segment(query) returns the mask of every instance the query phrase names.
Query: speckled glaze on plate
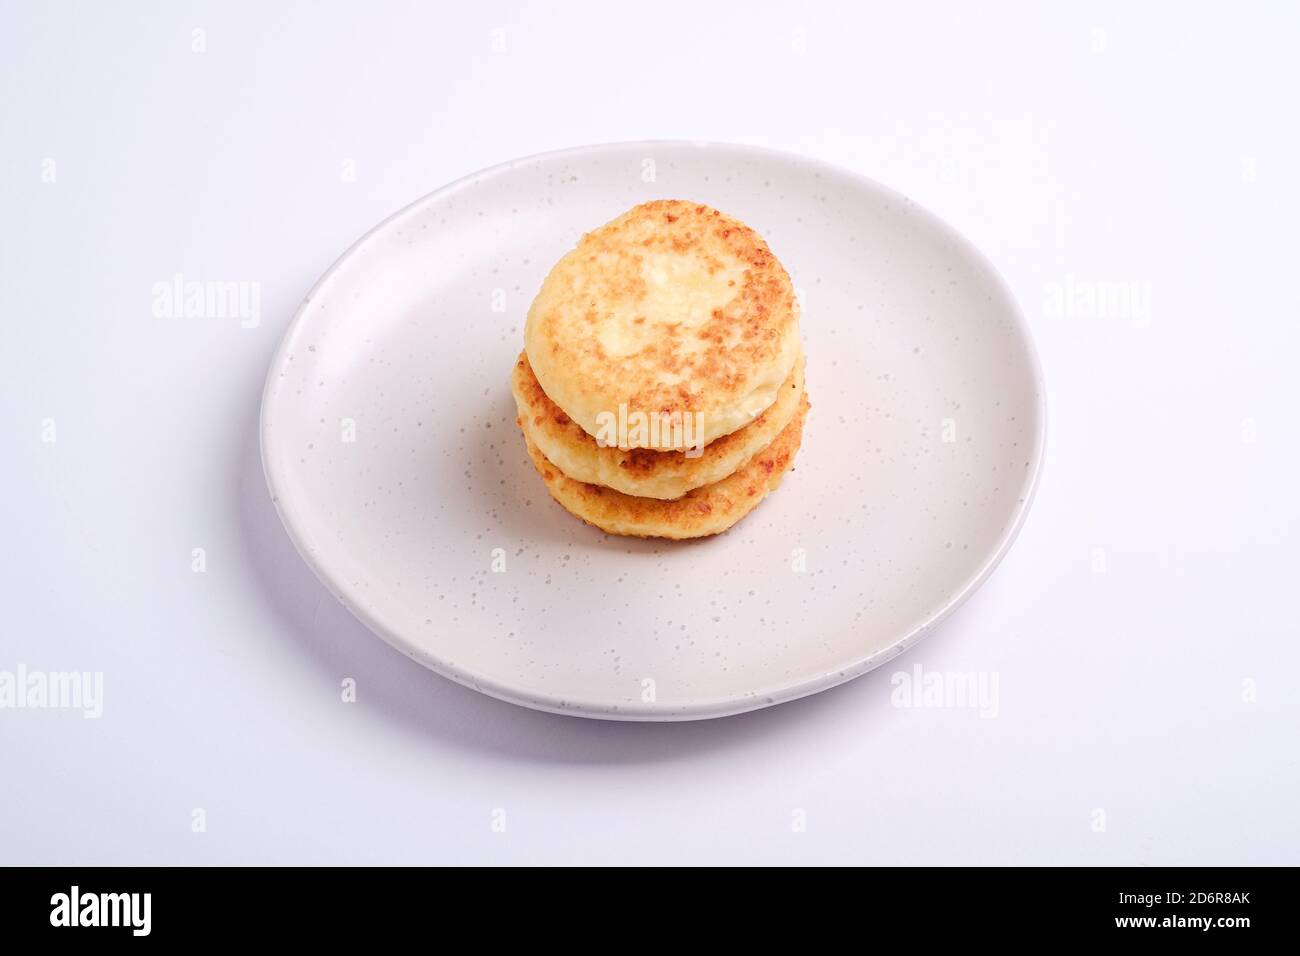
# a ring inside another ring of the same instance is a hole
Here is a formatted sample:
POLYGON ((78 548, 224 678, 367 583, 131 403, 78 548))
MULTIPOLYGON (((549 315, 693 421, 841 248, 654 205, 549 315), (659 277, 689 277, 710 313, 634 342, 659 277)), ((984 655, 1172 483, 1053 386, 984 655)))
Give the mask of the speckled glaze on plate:
POLYGON ((561 713, 626 720, 684 720, 729 715, 805 696, 858 676, 902 653, 981 585, 1010 545, 1029 507, 1044 450, 1042 378, 1025 322, 1003 281, 971 244, 909 200, 856 174, 801 157, 737 145, 649 142, 584 147, 517 160, 465 178, 414 203, 375 228, 343 255, 303 301, 270 367, 262 407, 262 452, 269 487, 289 535, 318 576, 368 627, 415 660, 458 682, 514 703, 561 713), (810 414, 795 469, 761 507, 725 535, 690 544, 613 538, 576 521, 550 499, 528 460, 508 384, 527 309, 547 270, 581 235, 643 200, 681 197, 714 205, 759 230, 786 266, 802 298, 810 414))

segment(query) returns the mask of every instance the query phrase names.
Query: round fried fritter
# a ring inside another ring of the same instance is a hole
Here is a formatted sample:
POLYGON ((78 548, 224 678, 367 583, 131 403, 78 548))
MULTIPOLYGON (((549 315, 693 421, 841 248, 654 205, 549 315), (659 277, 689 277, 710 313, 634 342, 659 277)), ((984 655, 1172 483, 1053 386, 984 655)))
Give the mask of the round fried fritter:
POLYGON ((781 481, 801 443, 804 420, 810 404, 803 395, 796 415, 769 446, 756 454, 733 474, 719 481, 697 488, 680 498, 669 501, 627 495, 602 486, 578 482, 567 477, 547 459, 530 439, 527 443, 529 454, 552 496, 570 513, 610 534, 680 539, 701 537, 724 532, 755 508, 781 481))
POLYGON ((789 276, 763 239, 750 227, 706 205, 679 200, 659 200, 642 204, 587 235, 551 269, 529 311, 525 331, 525 349, 537 379, 550 399, 586 432, 624 448, 680 449, 706 444, 746 426, 773 403, 800 353, 798 312, 789 276))
POLYGON ((699 453, 642 449, 626 450, 602 445, 555 405, 541 388, 524 353, 518 359, 512 377, 512 388, 522 429, 544 456, 567 477, 583 483, 602 485, 633 496, 673 500, 694 489, 723 479, 775 439, 795 415, 804 389, 802 354, 773 403, 749 424, 708 444, 699 453))

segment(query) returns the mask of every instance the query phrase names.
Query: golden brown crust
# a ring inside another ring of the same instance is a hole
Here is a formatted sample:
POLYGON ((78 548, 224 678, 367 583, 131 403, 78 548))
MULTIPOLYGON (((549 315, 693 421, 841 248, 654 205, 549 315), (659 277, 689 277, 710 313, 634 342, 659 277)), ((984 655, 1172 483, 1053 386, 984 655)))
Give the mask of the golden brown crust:
POLYGON ((680 539, 700 537, 724 532, 755 508, 771 490, 775 490, 790 467, 801 443, 803 424, 810 405, 805 395, 794 417, 770 445, 755 455, 733 474, 717 482, 695 489, 679 499, 668 501, 630 496, 601 486, 574 481, 555 467, 525 435, 530 457, 553 497, 567 510, 581 519, 611 534, 680 539))
MULTIPOLYGON (((598 416, 617 413, 620 407, 647 415, 700 414, 706 442, 744 426, 773 400, 798 355, 798 317, 793 288, 785 269, 755 230, 707 205, 679 200, 659 200, 643 204, 589 234, 551 270, 530 310, 525 335, 528 356, 537 377, 552 400, 591 435, 599 434, 598 416)), ((664 438, 657 441, 632 439, 629 444, 665 449, 684 446, 664 438)))
POLYGON ((667 499, 677 498, 698 487, 721 480, 775 439, 797 412, 803 388, 803 359, 801 355, 774 402, 750 424, 716 440, 694 455, 681 452, 603 446, 552 402, 536 379, 525 353, 521 353, 512 376, 512 388, 524 433, 558 469, 568 477, 581 482, 602 485, 634 496, 667 499))

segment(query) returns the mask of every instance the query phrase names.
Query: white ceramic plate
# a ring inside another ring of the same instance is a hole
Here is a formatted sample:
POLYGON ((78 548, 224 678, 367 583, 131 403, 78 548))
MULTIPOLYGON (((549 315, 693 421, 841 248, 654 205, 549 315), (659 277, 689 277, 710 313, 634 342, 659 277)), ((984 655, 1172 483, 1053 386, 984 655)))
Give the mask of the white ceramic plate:
POLYGON ((519 160, 471 176, 417 201, 367 234, 332 267, 303 302, 271 366, 262 407, 262 448, 267 481, 289 535, 323 582, 371 629, 414 659, 450 678, 507 701, 556 712, 634 721, 720 717, 796 698, 854 678, 901 653, 976 589, 1006 552, 1029 506, 1044 449, 1042 378, 1024 320, 1004 283, 972 245, 909 200, 857 175, 797 156, 733 145, 651 142, 581 148, 519 160), (690 544, 609 537, 571 517, 552 501, 527 459, 508 384, 528 306, 548 269, 581 235, 645 199, 698 199, 740 218, 766 237, 801 293, 811 413, 795 468, 778 491, 729 533, 690 544))

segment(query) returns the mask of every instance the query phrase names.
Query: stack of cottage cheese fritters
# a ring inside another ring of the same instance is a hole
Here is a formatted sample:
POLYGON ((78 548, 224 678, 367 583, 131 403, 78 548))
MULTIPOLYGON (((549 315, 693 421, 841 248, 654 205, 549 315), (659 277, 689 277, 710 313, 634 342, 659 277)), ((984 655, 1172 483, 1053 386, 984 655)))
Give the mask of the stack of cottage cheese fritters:
POLYGON ((788 274, 760 236, 746 225, 710 207, 677 199, 644 203, 588 235, 550 271, 528 313, 524 350, 514 367, 512 388, 528 450, 551 495, 571 513, 610 534, 691 539, 725 531, 757 506, 792 466, 808 408, 796 301, 788 274))

